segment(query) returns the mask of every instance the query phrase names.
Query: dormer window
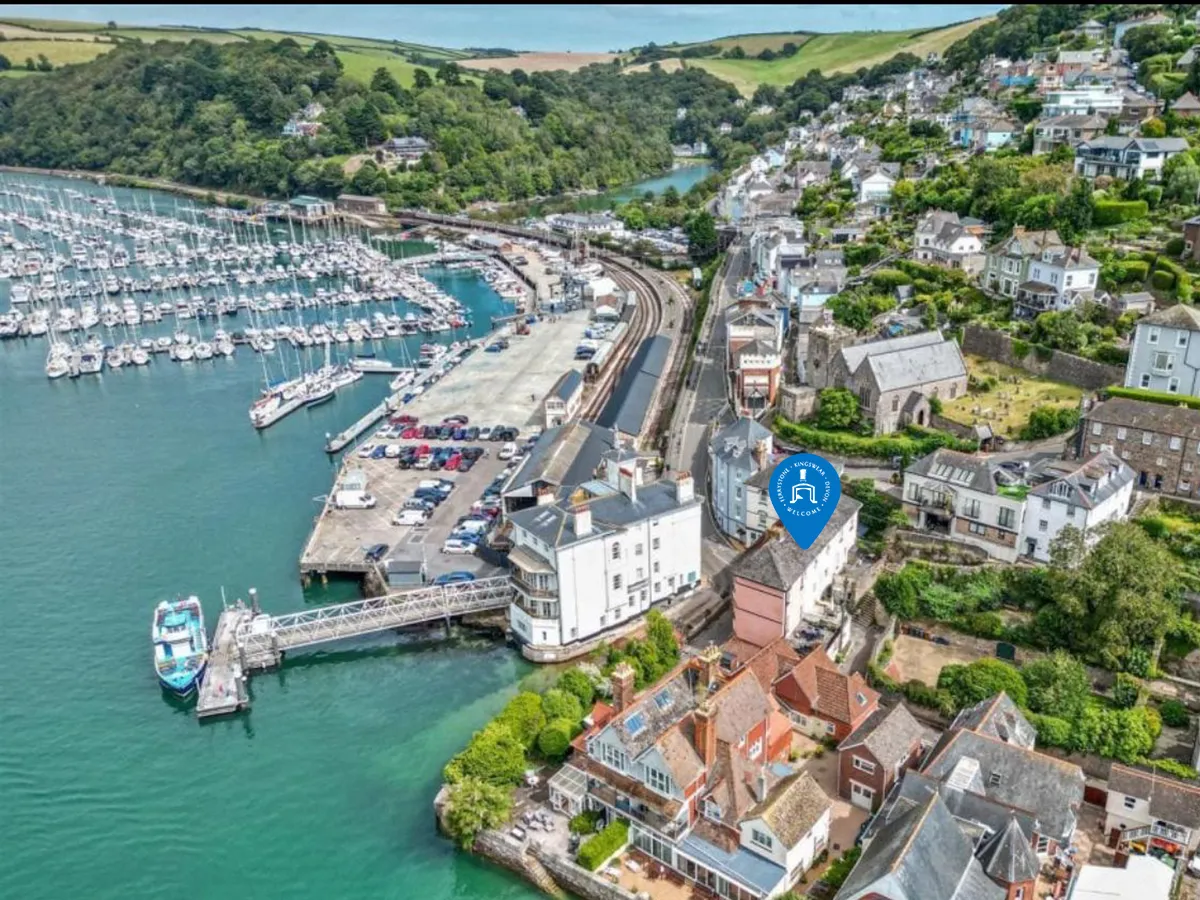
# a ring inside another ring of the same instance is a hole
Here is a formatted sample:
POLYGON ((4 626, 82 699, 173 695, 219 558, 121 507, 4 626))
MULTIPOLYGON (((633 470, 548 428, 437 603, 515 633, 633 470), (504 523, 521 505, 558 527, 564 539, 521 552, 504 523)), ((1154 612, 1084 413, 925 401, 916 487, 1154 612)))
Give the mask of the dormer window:
POLYGON ((1002 775, 997 772, 993 772, 989 777, 989 786, 999 786, 1002 781, 1002 775))
POLYGON ((720 822, 722 818, 722 811, 719 804, 710 799, 706 799, 704 806, 704 815, 709 818, 715 821, 720 822))
POLYGON ((863 693, 860 692, 856 694, 856 699, 860 706, 866 705, 867 699, 863 693))

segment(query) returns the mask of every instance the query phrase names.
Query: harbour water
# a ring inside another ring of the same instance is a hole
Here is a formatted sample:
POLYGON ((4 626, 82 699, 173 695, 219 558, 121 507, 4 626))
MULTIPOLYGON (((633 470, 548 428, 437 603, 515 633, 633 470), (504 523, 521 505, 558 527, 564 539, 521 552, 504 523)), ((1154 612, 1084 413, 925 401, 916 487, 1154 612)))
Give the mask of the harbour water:
MULTIPOLYGON (((222 585, 231 601, 254 585, 267 612, 279 612, 351 598, 355 588, 344 583, 301 591, 295 560, 333 474, 322 441, 376 404, 387 390, 387 377, 369 376, 339 392, 335 402, 301 411, 260 434, 247 421, 246 404, 263 380, 260 362, 252 352, 205 364, 128 367, 88 379, 47 381, 43 340, 0 342, 0 558, 7 576, 0 597, 0 840, 0 898, 131 898, 183 893, 193 897, 533 898, 532 888, 457 851, 434 832, 431 807, 443 762, 509 698, 528 669, 511 650, 483 639, 380 636, 293 658, 278 672, 254 679, 252 713, 200 726, 189 707, 167 698, 157 686, 149 643, 151 613, 158 600, 179 593, 200 595, 211 627, 220 608, 222 585)), ((429 277, 472 311, 475 335, 511 308, 472 272, 434 272, 429 277)))
POLYGON ((696 184, 703 180, 716 170, 710 162, 691 165, 682 165, 663 175, 642 181, 612 193, 612 199, 623 201, 642 196, 647 190, 659 195, 669 187, 674 187, 681 194, 685 193, 696 184))

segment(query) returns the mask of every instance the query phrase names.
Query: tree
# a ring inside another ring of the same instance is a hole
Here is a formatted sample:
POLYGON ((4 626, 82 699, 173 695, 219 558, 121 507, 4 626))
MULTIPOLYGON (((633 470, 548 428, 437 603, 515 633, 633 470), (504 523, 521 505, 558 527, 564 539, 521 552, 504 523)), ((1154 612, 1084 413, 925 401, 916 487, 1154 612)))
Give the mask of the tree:
POLYGON ((439 65, 435 73, 435 79, 447 85, 456 86, 461 84, 462 69, 455 63, 450 60, 439 65))
POLYGON ((1086 556, 1087 548, 1084 532, 1071 524, 1062 528, 1049 545, 1049 553, 1051 564, 1051 573, 1063 573, 1076 569, 1086 556))
POLYGON ((1117 674, 1112 692, 1113 700, 1116 706, 1125 709, 1131 708, 1137 704, 1141 690, 1141 686, 1137 679, 1126 673, 1122 672, 1117 674))
POLYGON ((590 711, 595 695, 595 688, 590 678, 579 668, 572 668, 562 673, 555 685, 561 690, 573 694, 579 701, 584 712, 590 711))
POLYGON ((565 719, 574 724, 580 723, 584 714, 582 705, 578 697, 557 687, 546 692, 542 698, 542 709, 547 720, 565 719))
POLYGON ((26 70, 31 71, 36 71, 36 65, 32 57, 27 57, 24 65, 26 70))
POLYGON ((508 821, 512 806, 512 794, 505 788, 490 784, 478 778, 468 777, 450 786, 445 813, 445 825, 451 836, 463 850, 471 850, 477 835, 480 831, 498 828, 508 821))
POLYGON ((538 734, 545 725, 546 717, 542 709, 542 698, 538 693, 524 691, 514 696, 497 717, 495 721, 509 727, 515 737, 526 747, 532 746, 538 734))
POLYGON ((962 708, 981 702, 1003 691, 1019 706, 1027 706, 1027 687, 1017 669, 997 659, 984 658, 966 665, 949 665, 942 668, 938 678, 937 688, 947 690, 953 698, 957 707, 962 708))
POLYGON ((557 718, 548 722, 538 735, 537 742, 538 751, 548 760, 558 760, 565 756, 570 746, 570 742, 578 726, 568 719, 564 718, 557 718))
POLYGON ((1200 168, 1189 153, 1182 153, 1168 159, 1163 167, 1164 185, 1164 194, 1166 198, 1186 203, 1194 203, 1200 190, 1200 168))
POLYGON ((381 92, 398 100, 402 95, 402 88, 390 71, 384 67, 380 67, 375 70, 370 83, 370 90, 381 92))
POLYGON ((426 69, 417 67, 414 72, 414 89, 421 90, 429 88, 433 86, 433 81, 426 69))
POLYGON ((693 260, 702 262, 711 259, 717 252, 718 241, 714 217, 706 209, 695 215, 687 225, 685 230, 689 241, 689 254, 693 260))
POLYGON ((1150 138, 1160 138, 1166 136, 1166 127, 1163 121, 1160 119, 1152 117, 1144 121, 1141 126, 1141 132, 1142 136, 1150 138))
POLYGON ((660 610, 654 609, 647 614, 647 640, 654 648, 660 660, 665 664, 665 668, 670 668, 678 661, 679 653, 679 648, 673 627, 665 615, 660 610))
POLYGON ((473 776, 494 785, 516 785, 521 781, 526 767, 525 746, 507 725, 494 720, 474 735, 466 747, 446 764, 443 773, 444 779, 452 784, 473 776))
POLYGON ((1091 227, 1094 208, 1091 183, 1086 179, 1077 177, 1067 196, 1058 201, 1055 213, 1055 225, 1064 241, 1072 243, 1079 238, 1091 227))
POLYGON ((1026 664, 1021 668, 1020 673, 1027 686, 1029 707, 1032 711, 1072 721, 1079 717, 1087 703, 1091 693, 1091 681, 1083 664, 1065 651, 1055 651, 1052 655, 1026 664))
POLYGON ((7 56, 0 54, 0 71, 4 71, 8 70, 12 68, 11 62, 7 56))
POLYGON ((673 185, 668 185, 664 190, 662 194, 662 204, 668 207, 676 207, 680 205, 681 199, 678 189, 673 185))
POLYGON ((858 422, 859 415, 859 403, 857 398, 850 390, 842 388, 827 388, 820 391, 817 424, 824 429, 848 429, 858 422))

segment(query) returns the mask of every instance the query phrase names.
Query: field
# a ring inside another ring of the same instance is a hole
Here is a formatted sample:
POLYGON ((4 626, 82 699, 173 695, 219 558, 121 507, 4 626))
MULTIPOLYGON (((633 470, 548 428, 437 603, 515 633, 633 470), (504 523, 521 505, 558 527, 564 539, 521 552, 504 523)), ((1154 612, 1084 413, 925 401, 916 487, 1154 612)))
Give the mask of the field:
MULTIPOLYGON (((386 68, 403 87, 412 87, 418 67, 392 53, 374 50, 346 51, 338 49, 337 54, 343 64, 346 75, 358 81, 369 82, 376 70, 381 67, 386 68)), ((425 69, 432 76, 434 71, 425 69)))
POLYGON ((234 33, 217 30, 174 28, 119 28, 115 30, 105 30, 103 34, 151 43, 162 40, 187 42, 196 39, 204 40, 214 43, 223 43, 240 42, 245 39, 234 33))
POLYGON ((564 70, 575 71, 593 63, 606 63, 616 58, 616 54, 602 53, 541 52, 543 53, 525 53, 509 57, 468 59, 459 63, 465 67, 485 71, 493 68, 508 72, 518 68, 528 72, 564 70))
POLYGON ((1082 392, 1079 388, 1043 379, 1020 370, 974 356, 966 356, 968 370, 978 381, 991 376, 999 382, 990 392, 967 395, 952 401, 943 400, 942 417, 968 426, 985 422, 997 433, 1014 438, 1027 421, 1030 413, 1037 406, 1046 406, 1078 408, 1082 392))
MULTIPOLYGON (((782 86, 788 85, 815 68, 828 75, 878 64, 901 52, 908 52, 923 58, 929 52, 941 53, 953 43, 991 19, 981 18, 934 31, 852 32, 811 36, 794 56, 770 61, 751 59, 691 59, 688 64, 700 67, 733 84, 744 94, 750 95, 760 83, 782 86)), ((726 38, 711 43, 739 42, 750 55, 750 49, 743 40, 772 37, 782 43, 799 35, 762 36, 742 39, 726 38)))
POLYGON ((15 68, 22 66, 27 58, 36 59, 39 54, 44 54, 51 63, 56 66, 90 61, 112 49, 112 44, 90 41, 42 40, 22 40, 6 40, 0 47, 0 52, 8 58, 15 68))
MULTIPOLYGON (((669 58, 657 62, 664 72, 671 73, 685 68, 684 61, 678 58, 669 58)), ((626 68, 624 71, 629 73, 648 72, 652 63, 643 63, 626 68)))
POLYGON ((91 41, 103 38, 95 32, 90 32, 86 30, 64 31, 49 29, 35 29, 23 25, 6 22, 0 22, 0 33, 8 40, 23 38, 31 39, 78 40, 91 41))

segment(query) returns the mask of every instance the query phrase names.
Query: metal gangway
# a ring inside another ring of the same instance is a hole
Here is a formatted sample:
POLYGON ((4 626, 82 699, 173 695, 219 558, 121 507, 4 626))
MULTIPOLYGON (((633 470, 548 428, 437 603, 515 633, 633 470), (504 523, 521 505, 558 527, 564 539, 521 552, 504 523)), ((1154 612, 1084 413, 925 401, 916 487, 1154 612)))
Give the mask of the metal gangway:
POLYGON ((260 615, 243 617, 238 624, 235 638, 243 669, 266 668, 280 664, 284 652, 322 643, 476 613, 504 609, 510 604, 515 592, 509 577, 505 575, 452 584, 437 585, 277 616, 260 615))

